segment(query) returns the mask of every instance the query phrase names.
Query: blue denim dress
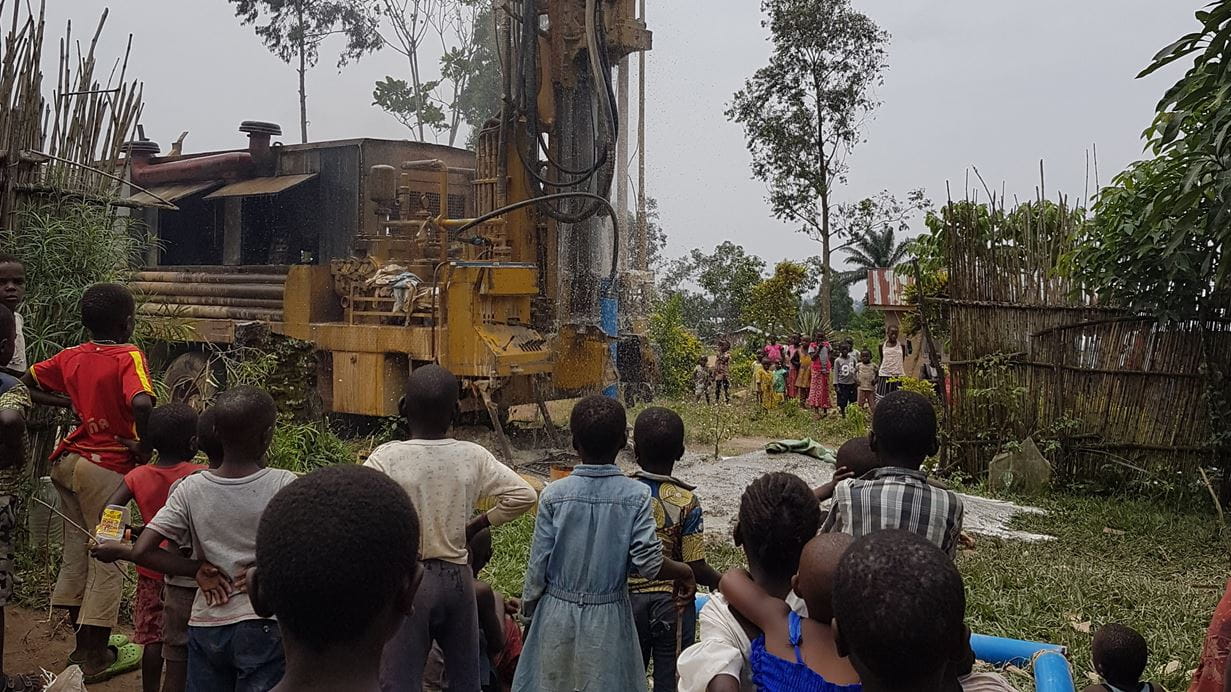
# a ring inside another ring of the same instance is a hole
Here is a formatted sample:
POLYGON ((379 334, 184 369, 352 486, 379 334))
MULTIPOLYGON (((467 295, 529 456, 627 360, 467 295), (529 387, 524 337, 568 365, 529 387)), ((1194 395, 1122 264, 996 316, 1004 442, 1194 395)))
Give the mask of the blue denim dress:
POLYGON ((541 494, 523 595, 523 614, 532 619, 513 683, 513 692, 606 692, 646 689, 645 669, 634 624, 627 582, 630 570, 651 579, 657 575, 663 559, 647 485, 626 477, 615 465, 579 465, 570 476, 550 484, 541 494))

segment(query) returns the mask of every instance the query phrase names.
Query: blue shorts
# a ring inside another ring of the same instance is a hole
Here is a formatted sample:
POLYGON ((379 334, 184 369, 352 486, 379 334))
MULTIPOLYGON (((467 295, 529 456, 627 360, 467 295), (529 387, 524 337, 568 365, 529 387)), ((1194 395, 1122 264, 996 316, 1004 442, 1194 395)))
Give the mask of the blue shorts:
POLYGON ((222 690, 233 690, 237 692, 267 692, 283 678, 285 664, 279 627, 275 620, 258 619, 217 627, 189 626, 188 631, 188 659, 187 692, 216 692, 222 690))

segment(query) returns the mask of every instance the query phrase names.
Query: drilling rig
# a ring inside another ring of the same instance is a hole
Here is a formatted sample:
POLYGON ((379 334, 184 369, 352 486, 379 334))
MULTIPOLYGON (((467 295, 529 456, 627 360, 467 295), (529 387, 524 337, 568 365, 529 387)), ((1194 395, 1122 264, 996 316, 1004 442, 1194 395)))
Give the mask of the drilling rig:
MULTIPOLYGON (((463 407, 488 413, 497 429, 510 406, 536 403, 546 419, 544 400, 598 392, 645 391, 651 359, 644 336, 648 283, 644 231, 644 192, 639 193, 638 233, 623 203, 627 188, 627 87, 629 57, 640 52, 644 86, 644 56, 652 37, 633 0, 495 0, 495 14, 503 84, 502 109, 480 129, 473 158, 463 150, 425 143, 362 139, 283 146, 269 143, 281 130, 271 123, 248 121, 239 128, 250 136, 247 150, 194 154, 157 155, 158 145, 143 138, 127 146, 132 182, 140 191, 130 198, 159 240, 134 282, 145 317, 187 323, 195 343, 232 344, 253 324, 312 344, 321 356, 320 396, 329 412, 392 416, 405 378, 414 368, 434 361, 454 371, 464 382, 463 407)), ((201 349, 170 348, 168 384, 173 393, 200 383, 201 349)))

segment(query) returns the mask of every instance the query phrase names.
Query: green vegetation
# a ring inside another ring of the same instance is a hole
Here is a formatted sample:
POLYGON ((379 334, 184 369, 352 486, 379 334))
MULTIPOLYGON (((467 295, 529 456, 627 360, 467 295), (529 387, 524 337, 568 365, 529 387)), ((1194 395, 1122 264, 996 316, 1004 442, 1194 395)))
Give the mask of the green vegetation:
POLYGON ((661 376, 661 390, 668 394, 680 396, 692 391, 692 373, 703 353, 703 347, 699 338, 684 325, 683 298, 677 294, 659 305, 650 320, 650 338, 658 350, 659 365, 661 376))

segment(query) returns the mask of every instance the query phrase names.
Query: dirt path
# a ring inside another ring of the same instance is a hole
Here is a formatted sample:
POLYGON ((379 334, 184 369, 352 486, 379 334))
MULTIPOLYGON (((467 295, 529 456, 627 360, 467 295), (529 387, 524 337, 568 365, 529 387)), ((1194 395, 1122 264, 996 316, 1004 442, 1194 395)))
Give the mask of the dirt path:
MULTIPOLYGON (((60 673, 73 647, 73 632, 66 626, 54 626, 48 619, 47 611, 37 611, 15 606, 7 606, 5 610, 5 669, 11 673, 36 673, 44 668, 60 673)), ((88 686, 89 692, 138 692, 141 688, 141 672, 133 672, 107 682, 88 686)), ((61 622, 57 616, 55 622, 61 622)))
MULTIPOLYGON (((747 485, 765 473, 783 471, 798 475, 814 488, 833 478, 834 466, 806 456, 794 454, 771 455, 763 451, 753 451, 748 453, 715 461, 701 454, 689 452, 676 467, 676 476, 695 485, 705 509, 707 527, 729 535, 738 511, 739 499, 747 485)), ((1043 513, 1041 509, 1017 505, 1007 502, 962 494, 965 509, 964 530, 975 534, 1028 541, 1051 540, 1049 536, 1008 529, 1008 521, 1018 513, 1043 513)))

